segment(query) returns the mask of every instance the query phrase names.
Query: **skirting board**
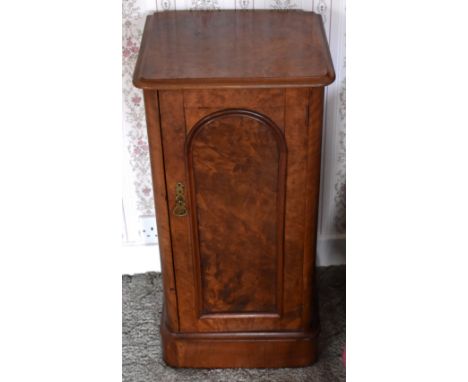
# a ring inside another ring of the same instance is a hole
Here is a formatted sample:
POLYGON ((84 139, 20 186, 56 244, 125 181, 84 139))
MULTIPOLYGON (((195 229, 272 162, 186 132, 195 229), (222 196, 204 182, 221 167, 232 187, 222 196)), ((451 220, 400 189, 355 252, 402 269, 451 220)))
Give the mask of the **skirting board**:
MULTIPOLYGON (((132 274, 150 272, 148 271, 160 272, 161 270, 158 245, 124 245, 122 249, 121 263, 122 269, 122 274, 132 274)), ((346 239, 344 235, 342 236, 330 237, 317 240, 317 266, 341 265, 346 263, 345 249, 346 247, 346 239)))
POLYGON ((320 266, 341 265, 346 264, 346 235, 339 235, 323 238, 319 238, 317 241, 317 254, 316 265, 320 266))
POLYGON ((122 274, 132 274, 143 273, 151 271, 156 272, 161 272, 161 268, 159 251, 159 247, 156 243, 152 245, 123 245, 121 253, 121 264, 122 274))

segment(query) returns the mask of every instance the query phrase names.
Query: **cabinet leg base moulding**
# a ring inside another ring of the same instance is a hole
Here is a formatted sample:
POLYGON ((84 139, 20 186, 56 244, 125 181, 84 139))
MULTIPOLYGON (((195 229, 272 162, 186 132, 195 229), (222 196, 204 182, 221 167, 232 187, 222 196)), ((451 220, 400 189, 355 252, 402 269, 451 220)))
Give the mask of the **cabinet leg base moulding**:
POLYGON ((308 366, 314 362, 316 357, 316 342, 317 332, 310 333, 298 332, 264 332, 226 333, 174 333, 169 331, 165 324, 161 324, 161 334, 163 346, 163 359, 169 366, 185 368, 275 368, 308 366))

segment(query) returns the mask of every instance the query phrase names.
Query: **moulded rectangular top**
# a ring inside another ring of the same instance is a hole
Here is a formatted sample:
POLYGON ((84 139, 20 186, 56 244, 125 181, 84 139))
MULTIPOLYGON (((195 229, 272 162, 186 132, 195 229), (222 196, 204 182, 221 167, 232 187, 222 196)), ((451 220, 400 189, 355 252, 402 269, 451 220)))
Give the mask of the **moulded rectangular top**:
POLYGON ((333 82, 335 75, 321 17, 313 12, 295 11, 224 11, 179 11, 154 13, 147 18, 133 80, 135 86, 146 89, 155 89, 215 87, 243 87, 324 86, 333 82))

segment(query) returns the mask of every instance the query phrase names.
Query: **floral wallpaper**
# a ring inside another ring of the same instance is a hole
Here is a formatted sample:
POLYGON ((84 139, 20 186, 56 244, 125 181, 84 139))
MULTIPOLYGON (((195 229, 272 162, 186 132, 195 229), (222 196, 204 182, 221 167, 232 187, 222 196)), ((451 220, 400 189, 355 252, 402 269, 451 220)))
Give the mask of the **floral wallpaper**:
POLYGON ((123 240, 124 244, 148 244, 148 240, 143 238, 144 226, 154 221, 154 208, 151 177, 142 91, 132 86, 132 76, 137 57, 146 15, 157 11, 189 9, 194 10, 239 9, 273 9, 278 10, 301 9, 321 14, 329 42, 337 76, 335 82, 327 88, 324 123, 323 162, 319 235, 336 235, 345 234, 346 180, 345 162, 346 158, 346 86, 345 63, 345 4, 343 0, 122 0, 122 70, 124 163, 123 168, 123 240))
POLYGON ((343 78, 340 83, 339 98, 339 106, 338 111, 341 124, 338 134, 338 154, 336 160, 337 168, 336 175, 336 179, 334 187, 335 194, 334 199, 336 212, 333 215, 335 228, 337 233, 344 234, 346 231, 346 78, 343 78))
POLYGON ((137 59, 142 32, 143 22, 144 17, 138 4, 138 0, 124 0, 122 12, 123 10, 122 46, 123 106, 124 134, 125 150, 127 150, 127 156, 132 174, 132 184, 136 202, 135 208, 139 215, 154 215, 154 205, 152 197, 152 186, 149 162, 149 155, 146 128, 144 109, 142 94, 141 90, 135 88, 132 84, 132 80, 133 70, 137 59))

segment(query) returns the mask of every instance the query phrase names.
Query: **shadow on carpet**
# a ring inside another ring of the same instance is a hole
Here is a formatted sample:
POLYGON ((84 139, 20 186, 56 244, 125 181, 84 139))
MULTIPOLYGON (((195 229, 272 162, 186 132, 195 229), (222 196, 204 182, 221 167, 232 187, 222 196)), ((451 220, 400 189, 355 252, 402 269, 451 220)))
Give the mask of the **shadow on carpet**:
POLYGON ((160 318, 162 309, 162 287, 161 274, 152 272, 143 274, 122 276, 122 297, 123 301, 122 314, 123 347, 122 358, 123 382, 144 382, 197 381, 230 382, 259 381, 263 382, 320 381, 326 382, 345 381, 345 371, 341 359, 341 354, 345 344, 345 266, 334 266, 332 267, 317 267, 317 273, 321 332, 319 336, 318 359, 313 366, 302 368, 261 369, 175 369, 167 366, 162 359, 159 329, 160 318))

